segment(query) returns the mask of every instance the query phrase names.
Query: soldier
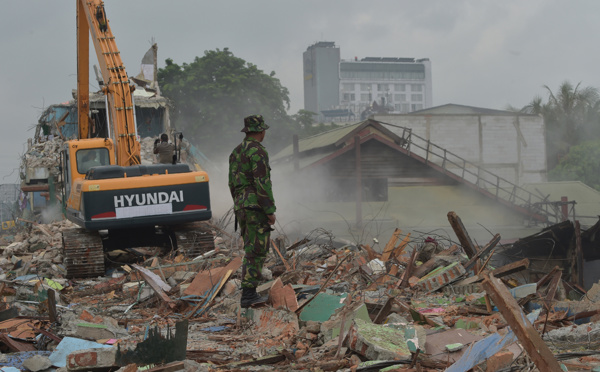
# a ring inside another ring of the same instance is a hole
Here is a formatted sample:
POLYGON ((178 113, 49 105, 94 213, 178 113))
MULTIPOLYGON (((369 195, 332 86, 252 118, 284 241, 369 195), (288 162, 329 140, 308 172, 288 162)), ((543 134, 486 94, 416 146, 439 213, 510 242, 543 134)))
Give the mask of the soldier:
POLYGON ((246 133, 244 140, 232 152, 229 158, 229 187, 234 203, 234 209, 236 221, 236 229, 239 222, 241 236, 243 237, 245 254, 243 261, 241 306, 245 308, 266 301, 266 297, 259 296, 256 291, 261 275, 262 268, 270 246, 270 233, 276 219, 275 215, 276 207, 274 201, 270 176, 270 169, 267 151, 261 143, 265 136, 265 130, 270 127, 265 124, 261 115, 254 115, 244 118, 244 127, 241 131, 246 133))

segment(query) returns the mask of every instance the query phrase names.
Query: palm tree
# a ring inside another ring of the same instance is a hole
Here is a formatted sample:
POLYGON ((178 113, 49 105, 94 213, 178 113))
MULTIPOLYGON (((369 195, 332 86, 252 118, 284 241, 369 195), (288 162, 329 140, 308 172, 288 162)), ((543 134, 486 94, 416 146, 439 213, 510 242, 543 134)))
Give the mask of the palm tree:
POLYGON ((547 105, 543 104, 543 99, 539 96, 535 96, 531 102, 527 105, 523 107, 520 111, 522 113, 528 114, 543 115, 547 109, 547 105))
POLYGON ((590 87, 580 88, 580 82, 575 87, 569 82, 565 80, 559 87, 555 95, 548 86, 544 85, 549 95, 548 102, 548 110, 544 116, 547 124, 556 124, 557 129, 561 132, 569 147, 570 146, 577 144, 581 134, 581 130, 585 128, 591 112, 590 108, 595 106, 600 96, 597 88, 590 87))

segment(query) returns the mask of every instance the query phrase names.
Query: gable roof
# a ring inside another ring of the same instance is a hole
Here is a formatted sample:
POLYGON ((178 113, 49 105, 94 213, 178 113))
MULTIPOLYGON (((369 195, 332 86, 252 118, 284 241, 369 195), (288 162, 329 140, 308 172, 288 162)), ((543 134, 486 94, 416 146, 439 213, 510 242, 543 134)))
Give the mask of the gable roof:
MULTIPOLYGON (((330 160, 344 153, 344 149, 353 146, 354 137, 357 135, 361 138, 361 142, 370 139, 379 139, 381 142, 393 144, 401 144, 404 140, 375 120, 368 119, 363 121, 338 128, 299 140, 298 145, 299 161, 300 169, 305 168, 318 163, 322 163, 324 159, 330 160)), ((287 162, 292 163, 294 155, 294 147, 292 143, 273 156, 271 159, 274 164, 283 164, 287 162)))
POLYGON ((540 210, 535 201, 542 198, 504 179, 502 188, 500 184, 501 177, 491 174, 498 182, 490 188, 490 184, 480 185, 480 175, 467 170, 467 162, 457 169, 451 169, 447 168, 446 151, 441 155, 430 152, 430 142, 416 135, 409 134, 407 140, 387 129, 383 124, 373 119, 368 119, 361 122, 336 129, 303 139, 298 144, 298 155, 295 157, 293 144, 288 146, 271 158, 274 165, 286 172, 293 172, 297 168, 301 170, 313 167, 317 167, 329 162, 354 149, 355 137, 358 136, 360 145, 368 141, 374 140, 396 151, 402 156, 407 156, 444 175, 462 183, 496 201, 538 221, 547 222, 549 217, 556 218, 556 214, 550 209, 543 207, 540 210), (430 154, 440 157, 441 163, 437 164, 434 159, 430 159, 430 154), (415 138, 426 142, 419 144, 415 143, 415 138), (411 147, 415 147, 424 151, 415 152, 411 147))
POLYGON ((522 114, 522 113, 504 110, 500 110, 455 104, 447 104, 411 112, 405 115, 504 115, 513 116, 518 115, 523 116, 531 114, 522 114))

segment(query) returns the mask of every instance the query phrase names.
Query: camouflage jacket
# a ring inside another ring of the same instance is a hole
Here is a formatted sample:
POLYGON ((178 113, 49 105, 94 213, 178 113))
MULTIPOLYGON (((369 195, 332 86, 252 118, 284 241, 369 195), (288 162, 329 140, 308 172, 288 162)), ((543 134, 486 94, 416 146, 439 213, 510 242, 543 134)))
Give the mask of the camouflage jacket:
POLYGON ((232 152, 229 158, 229 180, 228 184, 234 203, 234 210, 245 208, 261 210, 268 214, 273 214, 276 209, 272 191, 268 153, 262 144, 258 141, 250 137, 243 140, 232 152))

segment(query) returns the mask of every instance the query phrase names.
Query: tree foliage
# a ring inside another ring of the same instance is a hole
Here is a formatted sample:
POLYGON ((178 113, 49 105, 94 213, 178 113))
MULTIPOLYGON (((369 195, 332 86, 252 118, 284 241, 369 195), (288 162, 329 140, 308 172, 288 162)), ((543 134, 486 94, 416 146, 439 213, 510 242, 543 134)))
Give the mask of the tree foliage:
MULTIPOLYGON (((292 132, 296 129, 296 123, 286 114, 290 104, 288 88, 283 87, 273 71, 267 75, 256 66, 233 55, 227 47, 222 50, 205 51, 203 57, 196 57, 193 62, 178 65, 171 59, 166 59, 166 66, 158 70, 158 80, 162 92, 172 103, 171 119, 174 125, 185 133, 204 153, 214 156, 220 156, 231 151, 233 145, 239 143, 242 137, 240 131, 243 127, 243 118, 248 115, 261 114, 270 128, 265 141, 272 144, 289 143, 292 132)), ((273 150, 278 150, 276 145, 273 150)))
POLYGON ((519 111, 525 113, 542 115, 546 125, 547 164, 549 169, 555 168, 563 157, 569 153, 571 147, 580 144, 581 142, 600 138, 600 96, 597 88, 589 87, 581 87, 580 83, 574 86, 569 82, 565 80, 554 93, 547 85, 543 86, 549 96, 545 103, 540 96, 536 96, 531 102, 519 111))
POLYGON ((557 181, 578 180, 600 191, 600 140, 596 140, 582 143, 571 147, 568 153, 553 170, 549 171, 549 179, 553 181, 557 181))

